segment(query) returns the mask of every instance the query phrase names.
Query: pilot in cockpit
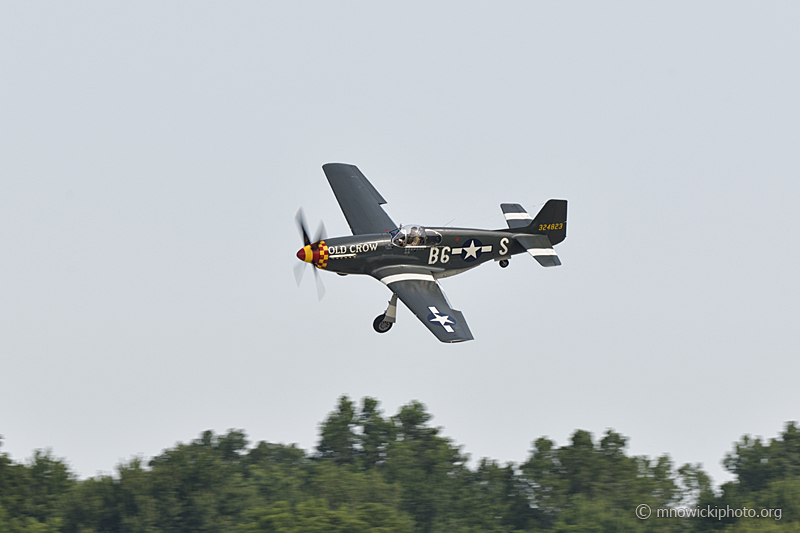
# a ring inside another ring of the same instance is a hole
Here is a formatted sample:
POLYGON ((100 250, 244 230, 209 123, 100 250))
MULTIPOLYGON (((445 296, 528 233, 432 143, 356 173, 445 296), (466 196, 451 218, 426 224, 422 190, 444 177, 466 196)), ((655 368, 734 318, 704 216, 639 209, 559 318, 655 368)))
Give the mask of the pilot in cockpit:
POLYGON ((418 246, 422 245, 422 233, 419 227, 415 226, 411 226, 409 233, 408 245, 413 246, 418 246))

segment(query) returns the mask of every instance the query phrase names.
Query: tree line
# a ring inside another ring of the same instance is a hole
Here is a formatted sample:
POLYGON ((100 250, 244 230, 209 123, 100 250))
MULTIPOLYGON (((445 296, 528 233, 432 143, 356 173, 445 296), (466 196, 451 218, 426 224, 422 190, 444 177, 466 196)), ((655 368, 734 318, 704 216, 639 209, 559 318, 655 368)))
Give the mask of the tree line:
POLYGON ((222 435, 207 431, 191 442, 174 446, 148 461, 135 458, 117 465, 115 474, 79 480, 64 461, 41 449, 22 464, 0 452, 0 533, 200 532, 349 533, 607 532, 652 531, 800 532, 800 433, 795 422, 788 423, 778 437, 768 441, 744 436, 724 458, 724 466, 735 478, 714 491, 708 476, 698 464, 675 465, 667 454, 656 458, 626 455, 627 438, 611 430, 596 438, 588 431, 576 430, 567 444, 560 446, 548 438, 537 438, 526 462, 503 464, 485 457, 471 468, 462 449, 430 423, 432 416, 420 402, 410 402, 394 416, 385 416, 376 399, 365 397, 358 405, 344 395, 320 426, 320 441, 312 453, 291 445, 261 442, 251 445, 243 431, 233 429, 222 435), (655 509, 780 509, 780 517, 658 518, 655 509), (634 511, 643 504, 655 512, 647 519, 638 518, 634 511))

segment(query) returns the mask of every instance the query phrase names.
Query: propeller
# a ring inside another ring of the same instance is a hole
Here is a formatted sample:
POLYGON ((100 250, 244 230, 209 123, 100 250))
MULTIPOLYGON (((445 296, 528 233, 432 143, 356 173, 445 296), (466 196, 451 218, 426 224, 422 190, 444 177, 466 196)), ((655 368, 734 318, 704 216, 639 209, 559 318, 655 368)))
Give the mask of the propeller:
MULTIPOLYGON (((295 217, 295 221, 302 238, 304 246, 311 246, 313 250, 318 242, 326 238, 326 230, 323 222, 321 220, 316 233, 315 238, 312 242, 307 229, 308 228, 302 208, 300 208, 295 217)), ((301 264, 296 264, 294 268, 294 274, 299 287, 306 269, 306 265, 313 266, 314 274, 318 297, 319 301, 325 296, 325 289, 321 279, 318 274, 317 269, 313 264, 305 262, 301 264)))
POLYGON ((304 246, 311 244, 308 234, 307 230, 307 226, 304 214, 302 207, 298 209, 295 217, 295 221, 303 239, 304 246))

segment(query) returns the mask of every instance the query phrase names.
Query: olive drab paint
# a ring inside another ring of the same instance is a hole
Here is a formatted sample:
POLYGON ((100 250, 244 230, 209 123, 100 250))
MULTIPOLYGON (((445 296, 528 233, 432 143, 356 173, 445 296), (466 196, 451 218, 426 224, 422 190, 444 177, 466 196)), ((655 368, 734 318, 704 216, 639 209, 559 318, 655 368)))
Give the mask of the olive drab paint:
MULTIPOLYGON (((494 230, 406 225, 397 226, 380 206, 387 203, 356 166, 341 164, 326 164, 323 169, 354 235, 329 238, 305 245, 297 254, 298 258, 320 269, 343 274, 369 275, 384 283, 393 293, 389 308, 374 321, 375 330, 382 333, 388 331, 396 319, 392 302, 399 298, 438 339, 444 342, 458 342, 473 339, 462 313, 451 308, 440 288, 438 279, 462 273, 490 261, 495 261, 505 268, 511 256, 526 252, 543 266, 557 266, 562 264, 552 247, 566 238, 567 200, 548 200, 535 217, 531 217, 519 204, 500 204, 509 228, 494 230)), ((303 236, 307 239, 307 231, 302 227, 303 236)))

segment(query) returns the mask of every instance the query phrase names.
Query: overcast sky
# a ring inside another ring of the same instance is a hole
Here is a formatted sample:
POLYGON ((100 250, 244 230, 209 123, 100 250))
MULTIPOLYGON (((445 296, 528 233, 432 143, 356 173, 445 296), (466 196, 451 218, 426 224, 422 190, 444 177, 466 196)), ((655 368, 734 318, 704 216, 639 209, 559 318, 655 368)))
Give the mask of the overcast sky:
POLYGON ((0 428, 4 451, 19 461, 48 446, 83 477, 111 471, 120 460, 156 454, 207 429, 243 428, 253 440, 290 443, 312 450, 320 423, 342 394, 377 397, 388 415, 415 398, 428 406, 436 424, 474 457, 523 462, 537 437, 548 436, 562 446, 579 427, 600 435, 609 427, 630 437, 629 453, 672 456, 677 463, 701 462, 717 483, 730 478, 719 462, 744 433, 773 437, 800 414, 798 243, 800 239, 800 5, 796 2, 669 2, 250 2, 5 2, 0 5, 0 428), (374 279, 321 272, 328 294, 319 304, 311 275, 297 289, 292 272, 300 240, 292 217, 302 204, 313 229, 323 219, 331 236, 350 233, 320 166, 328 161, 356 164, 389 202, 384 207, 396 223, 504 228, 500 202, 522 203, 532 214, 549 198, 569 199, 568 238, 556 248, 564 266, 544 269, 528 256, 515 256, 506 270, 493 263, 441 282, 454 307, 463 311, 476 341, 443 345, 402 305, 391 333, 376 335, 370 322, 385 309, 390 292, 374 279))

